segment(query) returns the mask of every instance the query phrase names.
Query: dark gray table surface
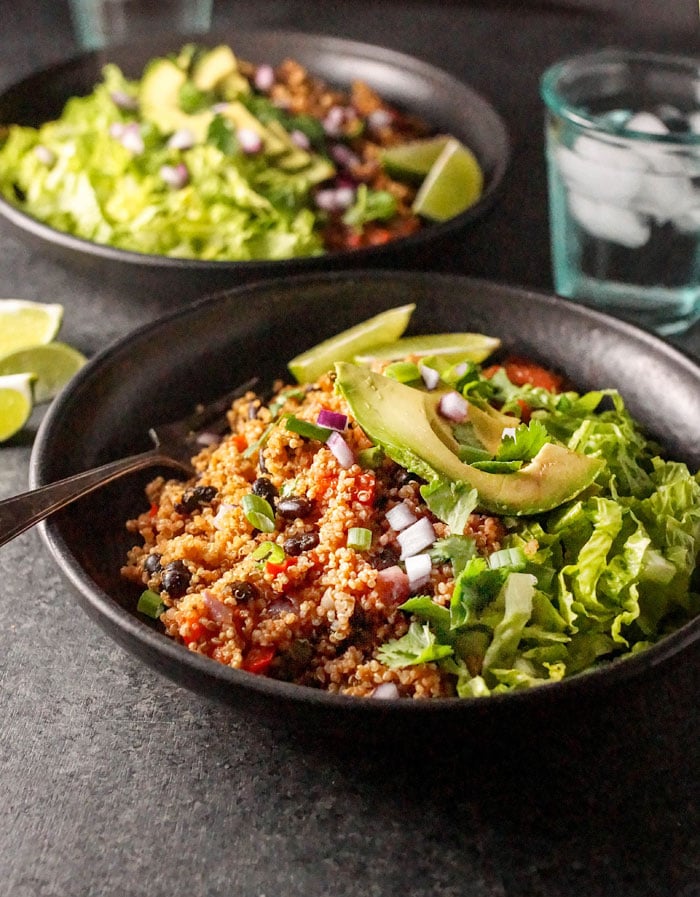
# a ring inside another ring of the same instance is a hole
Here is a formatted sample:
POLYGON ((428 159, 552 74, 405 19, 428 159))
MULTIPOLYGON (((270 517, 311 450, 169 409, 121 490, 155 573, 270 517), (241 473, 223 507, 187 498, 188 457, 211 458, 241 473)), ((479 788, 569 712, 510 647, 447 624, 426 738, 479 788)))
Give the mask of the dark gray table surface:
MULTIPOLYGON (((0 896, 21 897, 231 895, 273 897, 277 895, 511 897, 698 897, 700 893, 699 788, 698 651, 581 715, 575 706, 562 726, 472 750, 468 732, 461 743, 432 752, 307 742, 237 716, 158 677, 110 641, 78 608, 35 531, 0 549, 0 605, 2 609, 0 771, 0 896)), ((691 0, 667 4, 531 3, 326 2, 265 2, 238 2, 216 6, 216 26, 290 28, 340 35, 390 46, 439 65, 472 84, 494 103, 508 123, 513 139, 513 162, 501 203, 472 233, 460 256, 439 261, 440 268, 550 290, 544 168, 537 77, 548 64, 568 52, 612 43, 697 53, 697 10, 691 0)), ((68 271, 26 244, 10 226, 0 222, 0 296, 63 302, 66 311, 62 337, 90 354, 163 310, 147 296, 126 296, 68 271)), ((1 1, 0 87, 76 52, 66 11, 60 2, 1 1)), ((25 489, 36 417, 26 432, 0 449, 0 499, 25 489)), ((699 328, 676 341, 686 352, 700 356, 699 328)))

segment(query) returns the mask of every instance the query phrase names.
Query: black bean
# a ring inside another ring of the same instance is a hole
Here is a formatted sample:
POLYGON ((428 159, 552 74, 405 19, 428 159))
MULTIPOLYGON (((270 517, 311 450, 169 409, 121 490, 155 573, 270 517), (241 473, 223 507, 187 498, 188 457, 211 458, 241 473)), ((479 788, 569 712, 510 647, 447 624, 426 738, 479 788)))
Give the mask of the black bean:
POLYGON ((292 556, 297 556, 304 552, 315 548, 319 543, 319 534, 314 531, 309 533, 301 533, 290 537, 284 542, 283 547, 286 554, 292 556))
POLYGON ((312 509, 312 505, 310 501, 304 497, 300 496, 292 496, 279 501, 277 509, 277 512, 283 517, 292 519, 298 517, 302 518, 308 515, 312 509))
POLYGON ((410 471, 401 468, 397 471, 396 478, 397 485, 400 487, 410 482, 422 482, 420 477, 410 471))
POLYGON ((151 553, 146 558, 143 565, 145 571, 151 576, 153 576, 162 570, 161 562, 161 555, 155 553, 151 553))
POLYGON ((259 477, 252 483, 252 492, 268 501, 270 505, 274 508, 274 502, 277 495, 277 490, 273 483, 267 477, 259 477))
POLYGON ((369 561, 374 569, 381 570, 394 566, 399 562, 399 550, 389 545, 381 548, 375 553, 370 556, 369 561))
POLYGON ((216 497, 217 491, 215 487, 209 486, 196 486, 184 492, 180 503, 176 505, 176 510, 180 513, 188 514, 200 509, 204 504, 208 504, 216 497))
POLYGON ((166 565, 162 575, 161 586, 163 590, 167 591, 171 598, 178 598, 185 594, 189 585, 191 578, 191 574, 183 560, 176 560, 166 565))
POLYGON ((243 603, 251 601, 259 596, 259 591, 255 585, 246 581, 238 581, 231 583, 230 588, 232 594, 238 603, 243 603))

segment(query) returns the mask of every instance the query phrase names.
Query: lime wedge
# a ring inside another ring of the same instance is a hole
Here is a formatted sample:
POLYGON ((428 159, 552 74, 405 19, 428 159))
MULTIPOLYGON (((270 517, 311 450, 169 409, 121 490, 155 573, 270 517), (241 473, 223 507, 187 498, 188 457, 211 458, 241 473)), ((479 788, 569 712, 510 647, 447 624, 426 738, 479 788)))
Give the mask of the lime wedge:
POLYGON ((60 390, 85 363, 87 359, 80 351, 64 343, 53 342, 46 345, 40 345, 25 349, 20 349, 0 357, 0 376, 30 372, 35 375, 34 390, 34 402, 39 403, 51 400, 60 390))
POLYGON ((390 309, 364 321, 320 343, 292 359, 288 364, 288 368, 298 382, 312 382, 331 369, 336 361, 350 360, 358 353, 363 352, 376 345, 393 341, 400 337, 408 324, 416 304, 409 304, 390 309))
POLYGON ((500 339, 479 333, 464 332, 421 335, 406 337, 387 344, 376 346, 355 355, 354 360, 358 363, 366 364, 375 361, 395 361, 411 356, 425 357, 430 356, 439 356, 446 361, 471 361, 479 364, 500 347, 500 339))
POLYGON ((483 187, 483 173, 473 153, 456 139, 451 137, 431 167, 416 196, 412 208, 416 214, 435 221, 445 221, 465 211, 480 198, 483 187))
POLYGON ((46 304, 27 300, 11 299, 1 299, 0 304, 0 357, 15 350, 48 343, 56 336, 61 324, 64 308, 58 304, 46 304))
POLYGON ((450 139, 449 135, 442 135, 435 137, 412 141, 385 149, 380 156, 384 168, 389 175, 398 179, 420 183, 428 173, 430 169, 450 139))
POLYGON ((32 386, 33 374, 22 373, 0 377, 0 442, 7 440, 22 428, 30 416, 33 406, 32 386))

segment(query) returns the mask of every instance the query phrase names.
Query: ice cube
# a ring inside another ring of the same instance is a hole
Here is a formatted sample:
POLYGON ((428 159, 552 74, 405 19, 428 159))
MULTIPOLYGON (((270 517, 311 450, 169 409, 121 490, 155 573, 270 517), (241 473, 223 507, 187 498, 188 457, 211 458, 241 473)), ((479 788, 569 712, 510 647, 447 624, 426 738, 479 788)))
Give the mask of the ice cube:
POLYGON ((564 181, 569 189, 596 200, 605 200, 615 203, 627 203, 636 195, 640 187, 642 174, 646 166, 644 160, 625 149, 587 137, 580 137, 575 141, 574 148, 558 147, 556 151, 556 161, 564 181))
POLYGON ((700 234, 700 190, 696 190, 691 194, 689 204, 683 211, 674 215, 672 221, 677 230, 686 234, 700 234))
POLYGON ((625 129, 629 131, 635 131, 650 134, 660 135, 669 133, 669 129, 659 117, 649 112, 640 112, 635 114, 626 121, 625 129))
POLYGON ((585 231, 594 237, 610 241, 629 248, 638 248, 646 244, 649 239, 651 230, 649 222, 640 214, 572 192, 569 196, 569 206, 572 215, 585 231))
POLYGON ((651 216, 660 224, 664 223, 683 213, 693 202, 693 189, 690 179, 682 175, 671 175, 654 172, 646 172, 642 178, 639 192, 632 201, 631 208, 640 213, 651 216))

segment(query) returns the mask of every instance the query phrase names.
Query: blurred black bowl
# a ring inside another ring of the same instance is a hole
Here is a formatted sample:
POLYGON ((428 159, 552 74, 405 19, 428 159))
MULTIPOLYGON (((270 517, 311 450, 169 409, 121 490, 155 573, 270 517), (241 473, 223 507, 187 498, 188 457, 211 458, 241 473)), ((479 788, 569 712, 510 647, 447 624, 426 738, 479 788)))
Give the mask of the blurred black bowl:
MULTIPOLYGON (((415 272, 337 272, 267 282, 201 300, 135 332, 93 358, 51 406, 38 434, 31 461, 31 483, 35 487, 148 446, 148 427, 172 419, 255 374, 267 381, 286 374, 286 361, 301 350, 388 307, 416 302, 411 332, 475 330, 499 336, 505 347, 565 371, 581 389, 616 386, 632 412, 666 447, 671 456, 700 468, 700 368, 663 341, 630 325, 560 299, 466 278, 415 272)), ((458 738, 461 742, 488 737, 497 731, 512 739, 517 730, 550 732, 557 716, 581 715, 586 701, 605 705, 615 688, 627 689, 632 679, 652 690, 659 665, 688 663, 689 648, 700 645, 700 618, 645 651, 589 673, 536 688, 487 698, 413 701, 348 698, 276 681, 222 666, 175 643, 134 612, 139 590, 120 578, 120 569, 132 540, 123 523, 144 507, 143 487, 156 473, 152 470, 126 478, 82 500, 41 526, 43 539, 84 609, 119 643, 161 673, 208 698, 214 698, 277 726, 285 721, 300 730, 376 739, 458 738)))
MULTIPOLYGON (((286 274, 360 267, 398 267, 427 268, 435 255, 463 242, 470 224, 485 213, 493 203, 509 162, 509 139, 502 120, 490 104, 475 91, 448 74, 418 59, 384 48, 327 36, 279 32, 238 32, 232 35, 220 34, 200 38, 200 43, 228 43, 242 59, 275 64, 291 57, 334 86, 347 89, 355 78, 363 79, 385 99, 427 121, 438 130, 452 134, 472 149, 485 173, 483 198, 467 211, 445 223, 427 225, 416 234, 379 246, 302 259, 238 262, 188 260, 141 254, 100 245, 58 231, 32 218, 0 197, 0 213, 43 251, 51 252, 58 260, 108 288, 176 300, 186 300, 224 288, 286 274)), ((129 77, 139 77, 147 60, 178 49, 186 39, 174 37, 88 54, 36 74, 0 94, 0 123, 36 126, 58 116, 69 96, 88 94, 100 79, 101 69, 106 62, 116 62, 129 77)))

